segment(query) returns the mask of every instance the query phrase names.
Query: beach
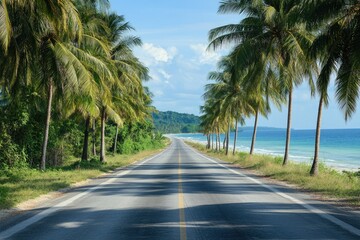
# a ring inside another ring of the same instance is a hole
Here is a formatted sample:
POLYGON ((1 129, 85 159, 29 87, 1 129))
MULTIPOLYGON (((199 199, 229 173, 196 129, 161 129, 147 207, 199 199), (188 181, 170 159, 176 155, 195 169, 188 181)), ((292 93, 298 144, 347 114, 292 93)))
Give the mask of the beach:
MULTIPOLYGON (((321 131, 320 161, 328 166, 338 170, 358 171, 360 167, 360 129, 325 129, 321 131)), ((277 156, 283 156, 285 145, 285 129, 275 128, 263 128, 259 127, 255 147, 255 153, 277 156)), ((311 164, 314 152, 315 130, 292 130, 290 150, 290 159, 297 162, 305 162, 311 164)), ((252 133, 252 128, 243 128, 239 129, 236 147, 237 151, 249 152, 251 143, 252 133)), ((187 134, 172 134, 172 136, 186 140, 195 141, 201 143, 206 143, 206 137, 201 133, 189 133, 187 134)), ((234 132, 230 133, 230 147, 233 148, 234 132)), ((223 133, 220 139, 224 139, 223 133)))

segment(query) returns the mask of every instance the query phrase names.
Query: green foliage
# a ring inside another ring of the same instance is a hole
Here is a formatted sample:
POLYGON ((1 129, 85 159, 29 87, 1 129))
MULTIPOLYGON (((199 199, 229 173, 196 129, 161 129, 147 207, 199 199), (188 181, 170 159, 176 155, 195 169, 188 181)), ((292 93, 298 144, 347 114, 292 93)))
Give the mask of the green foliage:
MULTIPOLYGON (((131 154, 139 152, 144 150, 155 149, 163 146, 163 141, 164 139, 161 133, 154 133, 153 124, 149 121, 141 123, 128 123, 123 126, 123 128, 119 129, 118 142, 117 148, 116 152, 123 154, 131 154)), ((114 143, 112 142, 108 146, 112 147, 107 149, 113 151, 114 143)), ((113 134, 112 141, 114 141, 115 131, 109 131, 109 133, 113 134)), ((115 126, 109 125, 108 128, 115 128, 115 126)))
POLYGON ((179 113, 170 111, 165 111, 167 112, 163 112, 153 113, 153 118, 156 131, 158 131, 162 133, 190 133, 199 132, 199 126, 200 122, 199 117, 192 114, 179 113))
MULTIPOLYGON (((0 168, 21 168, 25 166, 34 167, 38 167, 40 160, 40 150, 42 146, 43 135, 44 113, 31 107, 35 100, 30 96, 23 96, 22 100, 12 101, 7 105, 0 108, 0 168)), ((60 117, 55 117, 50 126, 48 161, 49 166, 59 166, 65 161, 74 156, 79 157, 81 153, 82 142, 83 140, 82 124, 78 122, 76 118, 63 119, 60 117)))
POLYGON ((7 133, 3 133, 0 142, 0 168, 11 167, 17 168, 26 165, 26 155, 23 149, 20 148, 17 144, 13 142, 11 138, 7 133))
POLYGON ((121 146, 121 153, 124 154, 130 154, 134 152, 135 152, 135 145, 133 141, 130 139, 129 138, 125 139, 125 140, 121 146))
POLYGON ((19 104, 10 104, 0 108, 0 164, 0 168, 11 167, 22 167, 26 164, 27 160, 27 156, 24 148, 16 140, 18 139, 22 129, 28 123, 29 119, 28 113, 26 107, 20 107, 19 104))

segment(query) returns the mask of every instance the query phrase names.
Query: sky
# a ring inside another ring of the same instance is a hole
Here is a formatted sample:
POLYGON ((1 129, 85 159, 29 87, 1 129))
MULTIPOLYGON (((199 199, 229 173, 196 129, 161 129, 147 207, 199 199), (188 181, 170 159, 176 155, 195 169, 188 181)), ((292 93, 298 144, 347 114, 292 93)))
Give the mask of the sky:
MULTIPOLYGON (((207 78, 210 71, 216 70, 217 61, 229 51, 232 46, 224 46, 221 50, 207 51, 209 30, 216 27, 232 23, 238 23, 241 19, 241 15, 231 14, 218 14, 219 0, 131 0, 110 0, 112 11, 124 16, 136 30, 130 34, 138 36, 142 39, 143 45, 134 49, 136 55, 150 70, 151 80, 145 84, 154 95, 154 106, 161 111, 173 111, 200 115, 199 108, 204 102, 202 96, 204 92, 204 86, 210 82, 207 78)), ((311 98, 309 86, 303 84, 294 91, 292 122, 292 129, 314 129, 316 125, 318 102, 318 98, 311 98)), ((335 89, 333 84, 329 89, 330 103, 328 108, 323 111, 322 128, 326 129, 347 128, 360 128, 360 100, 359 98, 357 110, 351 119, 345 122, 344 115, 335 99, 335 89)), ((259 117, 259 126, 276 127, 285 128, 287 120, 287 106, 284 104, 281 111, 273 107, 272 112, 267 118, 259 117)), ((254 118, 246 120, 246 126, 253 126, 254 118)))

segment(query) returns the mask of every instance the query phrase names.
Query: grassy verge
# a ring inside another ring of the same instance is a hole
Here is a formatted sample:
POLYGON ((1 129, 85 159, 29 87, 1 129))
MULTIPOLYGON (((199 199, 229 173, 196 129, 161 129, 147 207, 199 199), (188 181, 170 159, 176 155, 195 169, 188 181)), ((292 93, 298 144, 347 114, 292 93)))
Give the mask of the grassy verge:
MULTIPOLYGON (((44 194, 64 188, 69 187, 73 184, 92 178, 97 177, 102 174, 120 167, 126 166, 139 160, 150 156, 160 152, 163 148, 162 149, 148 150, 132 155, 125 155, 107 156, 107 164, 103 164, 96 160, 92 160, 88 162, 81 162, 75 161, 65 166, 58 168, 49 169, 43 172, 33 169, 16 169, 5 171, 0 171, 0 209, 7 209, 16 206, 17 204, 27 200, 32 199, 44 194)), ((169 139, 164 142, 164 147, 169 144, 169 139)))
POLYGON ((207 150, 204 145, 191 142, 186 143, 208 155, 236 165, 244 169, 254 170, 259 174, 263 176, 293 184, 304 190, 319 194, 325 198, 340 203, 356 207, 360 207, 360 172, 355 173, 351 172, 339 172, 320 163, 319 175, 315 177, 309 176, 310 164, 290 162, 286 167, 282 167, 282 158, 265 155, 255 155, 250 158, 248 153, 241 152, 237 152, 235 156, 229 153, 229 156, 225 156, 223 152, 218 153, 212 150, 207 150))

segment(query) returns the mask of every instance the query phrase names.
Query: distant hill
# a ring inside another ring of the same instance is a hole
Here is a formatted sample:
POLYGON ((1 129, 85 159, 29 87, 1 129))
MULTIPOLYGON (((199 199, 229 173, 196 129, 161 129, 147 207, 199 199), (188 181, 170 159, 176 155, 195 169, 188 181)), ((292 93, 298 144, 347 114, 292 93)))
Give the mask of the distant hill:
POLYGON ((153 113, 153 117, 155 128, 158 131, 162 133, 192 133, 197 132, 199 131, 199 127, 200 121, 199 117, 192 114, 180 113, 175 112, 171 111, 165 111, 167 112, 163 112, 153 113))

